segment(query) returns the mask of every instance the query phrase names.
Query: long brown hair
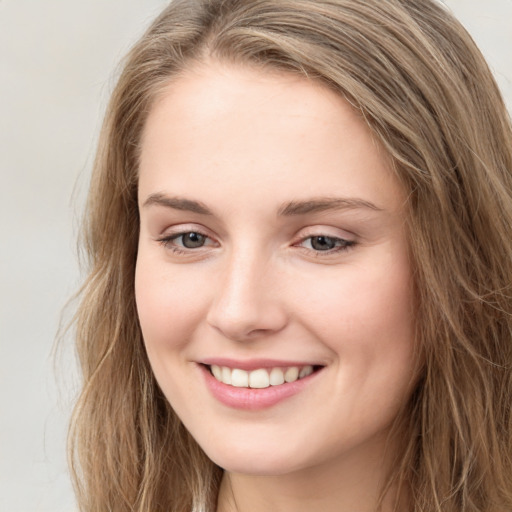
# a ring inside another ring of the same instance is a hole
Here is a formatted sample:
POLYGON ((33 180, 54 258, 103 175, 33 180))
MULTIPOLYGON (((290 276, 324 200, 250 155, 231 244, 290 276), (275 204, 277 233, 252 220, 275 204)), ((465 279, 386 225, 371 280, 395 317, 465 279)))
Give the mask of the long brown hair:
POLYGON ((484 59, 465 30, 441 5, 429 0, 175 0, 163 11, 129 54, 111 100, 100 139, 85 219, 83 244, 89 266, 76 319, 77 347, 83 375, 83 389, 74 413, 70 435, 71 462, 81 511, 168 511, 213 510, 222 471, 207 458, 182 425, 156 384, 144 350, 134 299, 134 275, 138 236, 137 179, 141 135, 147 115, 158 93, 192 63, 213 58, 296 73, 329 85, 361 112, 372 131, 391 156, 396 174, 408 193, 408 231, 415 279, 419 374, 417 389, 395 424, 403 430, 404 448, 396 457, 396 468, 383 490, 396 483, 407 487, 413 511, 480 512, 512 511, 512 128, 504 103, 484 59))

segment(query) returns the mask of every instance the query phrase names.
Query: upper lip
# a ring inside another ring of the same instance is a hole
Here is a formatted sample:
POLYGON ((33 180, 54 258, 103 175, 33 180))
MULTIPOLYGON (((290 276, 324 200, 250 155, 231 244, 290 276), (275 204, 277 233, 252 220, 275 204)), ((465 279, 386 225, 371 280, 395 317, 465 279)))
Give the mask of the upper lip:
POLYGON ((324 366, 316 362, 308 361, 295 361, 261 358, 246 360, 237 360, 229 358, 221 358, 213 357, 211 358, 206 358, 197 362, 209 366, 214 365, 224 367, 240 369, 248 371, 259 369, 280 367, 281 368, 312 366, 324 366))

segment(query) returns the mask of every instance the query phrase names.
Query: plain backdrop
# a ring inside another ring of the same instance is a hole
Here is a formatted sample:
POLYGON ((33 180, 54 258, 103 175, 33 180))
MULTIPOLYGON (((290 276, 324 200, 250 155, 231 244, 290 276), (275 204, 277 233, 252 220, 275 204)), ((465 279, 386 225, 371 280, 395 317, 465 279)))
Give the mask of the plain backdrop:
MULTIPOLYGON (((0 512, 58 512, 76 510, 67 471, 65 449, 66 427, 76 389, 76 369, 70 341, 65 342, 57 373, 54 369, 52 350, 62 308, 80 282, 75 245, 79 215, 83 205, 97 136, 106 102, 114 84, 116 64, 167 1, 160 0, 0 0, 0 248, 0 512)), ((512 0, 446 0, 474 37, 488 59, 509 105, 512 110, 512 0)))

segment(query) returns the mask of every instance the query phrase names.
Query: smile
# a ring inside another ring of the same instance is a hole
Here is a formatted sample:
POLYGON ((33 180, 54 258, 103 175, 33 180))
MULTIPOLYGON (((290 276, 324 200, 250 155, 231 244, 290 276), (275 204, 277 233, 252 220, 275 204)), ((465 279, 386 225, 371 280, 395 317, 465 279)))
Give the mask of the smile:
POLYGON ((211 365, 209 368, 211 373, 218 382, 238 388, 244 388, 263 389, 272 386, 279 386, 286 383, 291 383, 311 375, 314 371, 313 365, 293 366, 285 368, 277 367, 256 369, 252 371, 247 371, 242 369, 216 365, 211 365))
POLYGON ((325 365, 309 364, 304 362, 263 359, 255 359, 248 361, 235 360, 224 358, 206 359, 196 365, 203 375, 205 385, 215 399, 224 405, 234 409, 254 411, 272 407, 314 385, 319 375, 324 373, 325 365))

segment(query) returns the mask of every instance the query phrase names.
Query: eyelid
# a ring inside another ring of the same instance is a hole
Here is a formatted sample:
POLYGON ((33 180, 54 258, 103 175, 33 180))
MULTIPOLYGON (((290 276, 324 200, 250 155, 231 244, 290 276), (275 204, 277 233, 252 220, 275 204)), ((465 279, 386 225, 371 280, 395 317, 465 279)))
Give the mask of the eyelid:
MULTIPOLYGON (((296 234, 295 239, 291 245, 300 249, 306 252, 313 253, 317 256, 327 256, 350 249, 358 243, 355 234, 332 226, 326 226, 316 225, 307 227, 302 229, 296 234), (336 241, 335 247, 324 250, 316 249, 313 247, 306 247, 303 245, 307 240, 322 237, 336 241)), ((178 224, 169 227, 163 231, 161 235, 154 239, 167 249, 171 250, 176 253, 185 254, 197 253, 204 249, 208 249, 212 247, 217 247, 221 244, 211 235, 209 230, 198 224, 178 224), (177 239, 189 233, 197 233, 206 239, 205 244, 197 247, 186 247, 181 244, 173 242, 177 239)))
POLYGON ((358 242, 354 234, 331 226, 310 226, 298 232, 298 240, 292 245, 300 250, 307 256, 312 256, 326 260, 339 257, 349 251, 355 248, 358 242), (322 249, 324 250, 313 247, 313 238, 325 238, 330 239, 334 244, 332 248, 322 249), (304 246, 309 239, 309 247, 304 246), (332 231, 337 231, 336 235, 332 231))
POLYGON ((331 226, 321 225, 317 225, 313 226, 309 226, 300 230, 295 237, 297 241, 296 243, 304 240, 311 237, 325 236, 326 237, 340 239, 345 240, 348 242, 356 242, 357 236, 352 232, 331 226))
POLYGON ((214 239, 209 230, 200 225, 196 224, 177 224, 175 225, 169 226, 157 237, 160 238, 175 236, 192 232, 198 233, 204 236, 209 238, 214 239))
POLYGON ((208 248, 219 244, 213 235, 205 228, 196 224, 179 224, 177 225, 168 227, 162 234, 156 237, 155 240, 164 246, 174 249, 178 252, 196 252, 204 247, 208 248), (213 242, 214 243, 208 243, 203 246, 193 249, 184 247, 177 245, 172 246, 173 241, 181 236, 188 234, 189 233, 196 233, 213 242))

